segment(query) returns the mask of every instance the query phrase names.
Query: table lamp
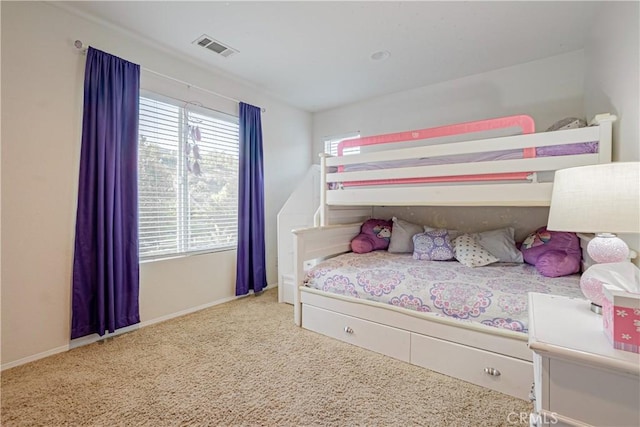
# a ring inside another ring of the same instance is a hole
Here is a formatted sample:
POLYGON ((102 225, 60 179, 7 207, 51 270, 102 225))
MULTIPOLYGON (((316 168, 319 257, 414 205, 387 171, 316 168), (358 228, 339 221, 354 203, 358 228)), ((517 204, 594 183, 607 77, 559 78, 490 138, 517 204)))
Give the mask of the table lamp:
MULTIPOLYGON (((630 252, 626 243, 614 233, 640 233, 640 162, 614 162, 612 163, 576 167, 556 171, 554 181, 547 228, 551 230, 577 232, 595 233, 595 237, 588 243, 587 252, 596 263, 613 263, 627 261, 630 252)), ((594 286, 593 282, 588 283, 581 281, 581 291, 592 303, 592 310, 598 312, 598 306, 602 306, 600 286, 594 286)))

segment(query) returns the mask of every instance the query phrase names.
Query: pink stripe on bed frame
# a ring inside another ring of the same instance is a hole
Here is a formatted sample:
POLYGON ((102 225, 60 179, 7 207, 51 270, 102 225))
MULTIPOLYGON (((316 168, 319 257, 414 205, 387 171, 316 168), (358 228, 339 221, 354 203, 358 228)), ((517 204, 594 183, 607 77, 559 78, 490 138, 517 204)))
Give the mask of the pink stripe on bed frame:
MULTIPOLYGON (((535 133, 535 127, 534 120, 528 115, 511 116, 468 122, 410 131, 345 140, 338 143, 338 155, 342 156, 345 148, 356 147, 386 143, 403 142, 471 133, 475 132, 515 127, 519 127, 523 134, 535 133)), ((380 184, 442 182, 485 181, 494 180, 521 180, 526 179, 530 172, 519 172, 517 173, 508 173, 473 175, 440 177, 396 179, 361 181, 351 181, 343 183, 344 186, 350 186, 380 184)), ((531 158, 536 156, 536 151, 533 147, 523 149, 523 158, 531 158)), ((339 166, 338 172, 344 171, 344 166, 339 166)))

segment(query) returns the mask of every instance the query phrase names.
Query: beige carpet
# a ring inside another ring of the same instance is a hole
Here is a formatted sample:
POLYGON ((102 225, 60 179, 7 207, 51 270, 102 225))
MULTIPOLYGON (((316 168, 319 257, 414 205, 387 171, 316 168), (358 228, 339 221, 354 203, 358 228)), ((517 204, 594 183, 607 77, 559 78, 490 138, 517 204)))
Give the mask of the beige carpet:
POLYGON ((113 338, 106 342, 89 345, 2 372, 2 426, 36 425, 41 426, 83 425, 98 426, 234 426, 238 425, 291 426, 358 426, 513 426, 519 413, 532 410, 529 403, 414 366, 295 327, 292 306, 277 303, 277 290, 270 290, 257 297, 251 296, 113 338))

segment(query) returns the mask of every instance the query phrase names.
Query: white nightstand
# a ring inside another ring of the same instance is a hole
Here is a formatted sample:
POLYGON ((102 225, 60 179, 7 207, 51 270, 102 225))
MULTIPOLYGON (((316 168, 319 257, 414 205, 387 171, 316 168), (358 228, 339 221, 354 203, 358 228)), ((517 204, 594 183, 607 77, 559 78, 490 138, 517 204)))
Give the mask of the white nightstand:
POLYGON ((545 294, 529 293, 529 347, 533 350, 534 376, 535 412, 532 416, 532 425, 579 426, 640 426, 640 355, 615 349, 604 335, 601 316, 590 311, 588 301, 545 294))

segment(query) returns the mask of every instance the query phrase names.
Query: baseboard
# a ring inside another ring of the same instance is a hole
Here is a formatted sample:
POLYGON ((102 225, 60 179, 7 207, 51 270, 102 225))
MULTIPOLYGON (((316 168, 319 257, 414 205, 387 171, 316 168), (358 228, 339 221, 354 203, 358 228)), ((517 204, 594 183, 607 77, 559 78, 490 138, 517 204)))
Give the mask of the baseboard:
MULTIPOLYGON (((142 323, 119 329, 112 333, 108 333, 102 336, 95 334, 70 340, 69 344, 59 347, 3 364, 0 367, 0 371, 2 371, 41 359, 59 353, 107 339, 151 325, 169 320, 199 311, 208 308, 252 295, 254 293, 251 289, 248 295, 234 296, 225 298, 201 305, 183 310, 153 319, 141 322, 142 323)), ((277 283, 266 286, 264 290, 272 289, 278 286, 277 283)))
POLYGON ((0 370, 3 371, 15 367, 44 358, 50 356, 60 353, 68 351, 71 347, 69 345, 65 345, 52 349, 33 355, 22 358, 18 360, 6 363, 1 365, 0 370))

